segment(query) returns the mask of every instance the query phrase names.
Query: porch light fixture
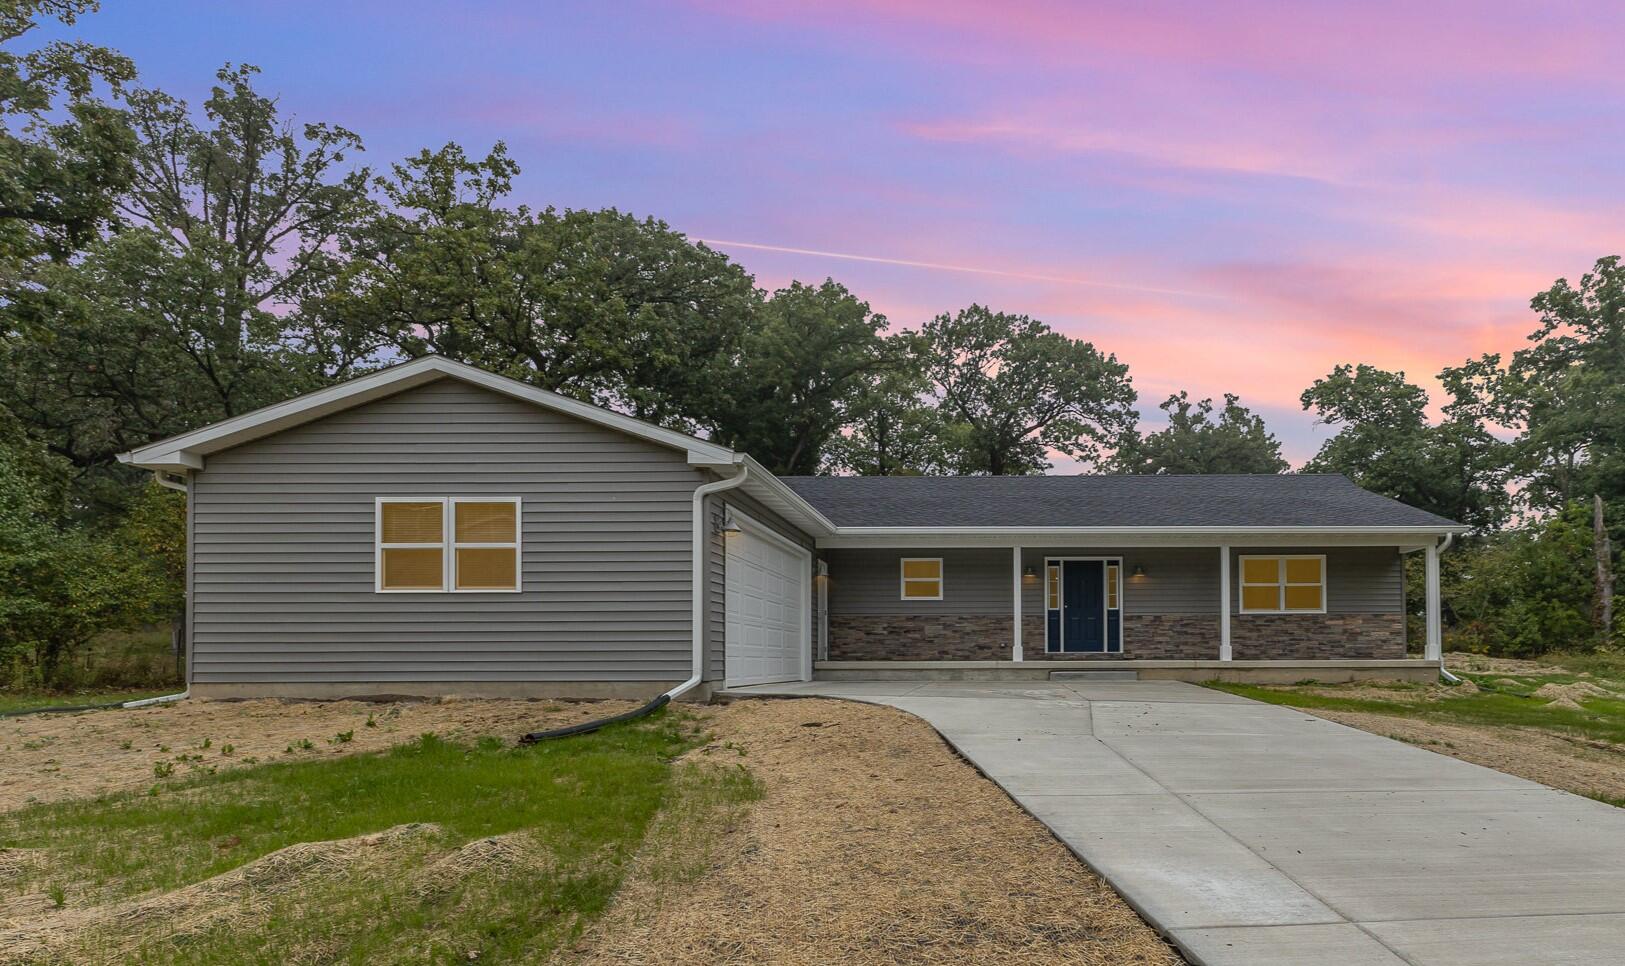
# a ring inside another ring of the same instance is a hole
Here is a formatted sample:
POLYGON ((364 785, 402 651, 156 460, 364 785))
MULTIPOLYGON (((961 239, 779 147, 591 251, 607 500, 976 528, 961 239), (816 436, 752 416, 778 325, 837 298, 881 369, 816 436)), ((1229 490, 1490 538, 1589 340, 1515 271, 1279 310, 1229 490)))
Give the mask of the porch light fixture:
POLYGON ((1144 578, 1146 575, 1143 565, 1136 564, 1131 574, 1131 577, 1136 578, 1144 578))
POLYGON ((1037 575, 1034 566, 1028 565, 1022 570, 1022 579, 1036 579, 1037 575))
POLYGON ((714 528, 714 532, 726 535, 736 534, 742 531, 731 510, 726 512, 714 528))

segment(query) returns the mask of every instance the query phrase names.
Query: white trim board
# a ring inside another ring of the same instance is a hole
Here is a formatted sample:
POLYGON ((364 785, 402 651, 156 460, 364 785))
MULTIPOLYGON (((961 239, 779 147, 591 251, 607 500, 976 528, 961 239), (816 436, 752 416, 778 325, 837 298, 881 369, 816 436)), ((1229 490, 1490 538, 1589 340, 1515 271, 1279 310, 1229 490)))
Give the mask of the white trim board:
POLYGON ((1225 543, 1235 547, 1273 547, 1396 546, 1405 549, 1421 549, 1446 531, 1433 528, 1204 528, 1117 528, 1063 527, 1014 529, 994 528, 866 528, 838 527, 829 535, 815 538, 819 549, 936 549, 1022 546, 1029 549, 1068 548, 1214 547, 1225 543))

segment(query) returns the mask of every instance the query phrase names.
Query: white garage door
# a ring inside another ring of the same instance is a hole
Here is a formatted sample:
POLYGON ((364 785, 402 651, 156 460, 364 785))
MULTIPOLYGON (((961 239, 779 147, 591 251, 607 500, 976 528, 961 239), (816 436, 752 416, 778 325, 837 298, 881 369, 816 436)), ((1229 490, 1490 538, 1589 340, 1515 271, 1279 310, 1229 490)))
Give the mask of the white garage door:
POLYGON ((734 518, 741 529, 727 535, 725 685, 736 686, 808 679, 810 669, 808 603, 810 596, 810 555, 736 512, 734 518))

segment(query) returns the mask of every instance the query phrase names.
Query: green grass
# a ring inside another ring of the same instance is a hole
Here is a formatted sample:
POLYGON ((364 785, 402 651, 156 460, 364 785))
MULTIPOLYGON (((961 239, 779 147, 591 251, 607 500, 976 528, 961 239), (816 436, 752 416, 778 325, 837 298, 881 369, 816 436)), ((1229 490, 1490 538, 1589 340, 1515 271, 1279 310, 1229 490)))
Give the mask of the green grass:
MULTIPOLYGON (((1587 679, 1609 690, 1625 691, 1625 683, 1592 670, 1590 679, 1578 676, 1586 667, 1564 666, 1541 674, 1476 673, 1456 672, 1479 686, 1476 694, 1446 688, 1423 695, 1421 700, 1405 700, 1403 691, 1422 691, 1419 685, 1394 685, 1395 701, 1369 697, 1346 697, 1335 695, 1336 685, 1314 685, 1317 691, 1334 693, 1312 693, 1301 686, 1282 687, 1212 682, 1209 687, 1272 704, 1312 709, 1363 712, 1479 726, 1532 728, 1612 743, 1625 743, 1625 698, 1593 697, 1579 699, 1580 710, 1551 706, 1550 700, 1532 694, 1546 683, 1568 684, 1587 679)), ((1600 660, 1591 665, 1612 674, 1615 664, 1600 660)), ((1374 686, 1360 685, 1364 691, 1374 686)))
POLYGON ((0 713, 72 706, 101 704, 127 701, 156 696, 172 692, 147 688, 143 689, 93 689, 77 691, 8 690, 0 691, 0 713))
POLYGON ((1599 679, 1610 680, 1616 684, 1625 686, 1625 653, 1609 653, 1605 652, 1575 653, 1555 652, 1536 659, 1541 663, 1578 674, 1585 673, 1599 679))
POLYGON ((54 706, 104 703, 179 692, 185 687, 171 648, 169 631, 165 629, 110 632, 95 638, 79 653, 67 660, 48 687, 24 674, 8 684, 5 675, 0 676, 0 712, 54 706))
MULTIPOLYGON (((440 830, 392 847, 387 876, 348 875, 314 881, 284 896, 271 895, 249 925, 217 925, 177 939, 158 930, 139 948, 115 947, 119 936, 87 937, 81 955, 162 962, 289 961, 442 961, 477 954, 481 963, 543 958, 604 909, 655 815, 668 805, 674 785, 672 760, 700 740, 681 713, 664 712, 645 720, 528 748, 503 747, 495 738, 464 746, 428 735, 387 752, 316 761, 279 763, 192 779, 145 794, 35 807, 0 817, 0 846, 49 849, 49 871, 37 873, 36 889, 64 888, 67 908, 193 884, 293 844, 348 838, 412 823, 434 823, 440 830), (478 868, 448 891, 424 893, 417 886, 446 851, 473 840, 522 831, 545 852, 546 862, 486 875, 478 868)), ((743 800, 755 793, 749 774, 740 769, 707 775, 702 783, 717 801, 743 800)))

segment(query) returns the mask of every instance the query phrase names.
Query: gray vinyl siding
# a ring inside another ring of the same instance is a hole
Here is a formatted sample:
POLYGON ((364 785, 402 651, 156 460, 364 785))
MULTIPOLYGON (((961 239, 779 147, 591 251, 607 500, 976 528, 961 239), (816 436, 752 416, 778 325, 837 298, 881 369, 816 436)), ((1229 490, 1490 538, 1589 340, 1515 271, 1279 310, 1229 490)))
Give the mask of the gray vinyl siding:
POLYGON ((826 551, 830 573, 829 608, 831 615, 1007 615, 1011 613, 1012 556, 1009 548, 989 549, 868 550, 844 549, 826 551), (943 558, 943 600, 901 599, 901 560, 906 557, 943 558))
MULTIPOLYGON (((726 537, 719 533, 713 533, 707 552, 706 616, 707 644, 705 680, 722 682, 725 675, 726 615, 726 537)), ((774 532, 814 552, 814 575, 819 557, 810 538, 757 501, 736 490, 723 492, 707 498, 707 519, 712 521, 714 531, 721 525, 727 506, 732 506, 774 532)), ((819 621, 816 580, 811 588, 811 600, 807 609, 812 632, 811 639, 816 652, 819 621)))
POLYGON ((705 478, 678 452, 447 378, 210 457, 193 483, 193 680, 202 683, 337 681, 680 681, 691 673, 690 548, 692 490, 705 478), (376 497, 517 496, 522 500, 522 592, 502 594, 381 594, 374 592, 374 502, 376 497))
MULTIPOLYGON (((1012 558, 1009 548, 880 550, 826 550, 831 575, 830 610, 831 615, 1011 615, 1012 558), (943 557, 944 561, 944 599, 940 601, 903 600, 900 596, 899 575, 901 557, 943 557)), ((1022 569, 1031 568, 1036 576, 1022 580, 1022 613, 1031 616, 1044 614, 1043 566, 1046 557, 1121 557, 1124 564, 1124 613, 1146 615, 1193 615, 1217 613, 1220 601, 1218 548, 1023 548, 1022 569), (1145 577, 1129 578, 1136 566, 1143 567, 1145 577)), ((1232 613, 1239 610, 1239 554, 1324 553, 1327 557, 1328 613, 1400 613, 1403 596, 1401 557, 1396 547, 1232 549, 1232 613)))

